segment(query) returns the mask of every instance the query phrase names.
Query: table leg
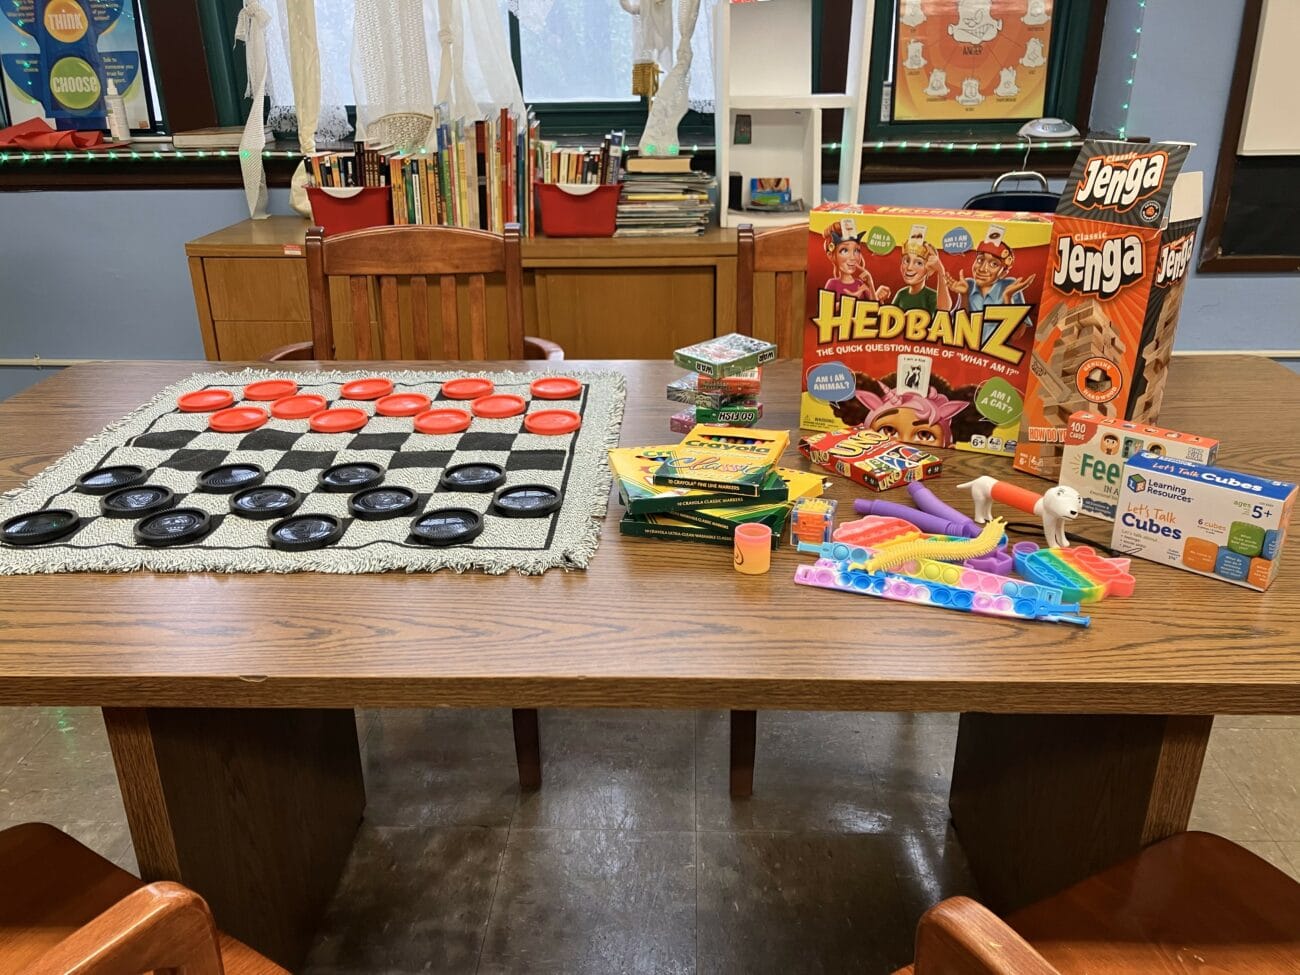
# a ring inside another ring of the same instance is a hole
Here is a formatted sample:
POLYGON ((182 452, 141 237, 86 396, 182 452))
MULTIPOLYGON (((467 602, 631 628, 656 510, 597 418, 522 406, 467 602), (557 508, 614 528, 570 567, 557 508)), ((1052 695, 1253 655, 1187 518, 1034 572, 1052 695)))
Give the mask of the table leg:
POLYGON ((1213 720, 1212 716, 1048 715, 1000 715, 969 713, 961 715, 950 797, 953 823, 986 904, 1001 914, 1060 890, 1136 852, 1150 843, 1186 829, 1213 720))
POLYGON ((527 791, 536 791, 541 787, 542 777, 540 746, 539 715, 537 709, 516 709, 511 710, 520 789, 527 791))
POLYGON ((207 900, 220 927, 292 971, 301 966, 348 856, 366 802, 354 716, 352 710, 226 709, 104 709, 104 717, 142 878, 149 881, 173 880, 191 887, 207 900))
POLYGON ((731 710, 730 715, 730 794, 734 799, 752 796, 756 743, 756 710, 731 710))

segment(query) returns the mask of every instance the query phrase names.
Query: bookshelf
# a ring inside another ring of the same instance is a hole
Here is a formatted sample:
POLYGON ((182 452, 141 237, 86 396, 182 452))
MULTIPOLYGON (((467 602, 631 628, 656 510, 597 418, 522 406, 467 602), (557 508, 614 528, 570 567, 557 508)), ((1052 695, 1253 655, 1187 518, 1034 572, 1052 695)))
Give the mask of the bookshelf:
POLYGON ((760 227, 785 225, 806 219, 807 211, 775 213, 742 210, 748 199, 751 177, 789 177, 792 197, 811 207, 822 201, 823 112, 843 110, 843 130, 831 138, 841 144, 839 172, 833 175, 838 200, 856 201, 864 133, 873 0, 853 0, 845 92, 819 93, 812 92, 812 19, 815 0, 769 0, 757 3, 734 3, 723 0, 716 7, 714 37, 716 155, 721 225, 725 228, 748 222, 760 227), (735 143, 736 116, 749 115, 751 123, 749 144, 735 143), (731 199, 729 173, 742 174, 742 198, 731 199))

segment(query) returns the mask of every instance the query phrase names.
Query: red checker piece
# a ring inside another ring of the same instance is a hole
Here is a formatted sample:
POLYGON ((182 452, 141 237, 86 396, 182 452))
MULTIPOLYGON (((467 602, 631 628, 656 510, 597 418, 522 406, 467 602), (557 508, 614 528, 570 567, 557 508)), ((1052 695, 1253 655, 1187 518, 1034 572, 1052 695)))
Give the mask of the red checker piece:
POLYGON ((472 402, 471 409, 475 416, 483 418, 507 418, 522 414, 526 408, 526 401, 521 397, 514 394, 496 394, 479 398, 472 402))
POLYGON ((533 381, 530 386, 531 395, 536 399, 559 400, 576 398, 581 390, 581 385, 577 380, 570 377, 554 376, 547 376, 533 381))
POLYGON ((376 412, 380 415, 392 417, 412 416, 429 409, 431 405, 431 398, 421 393, 411 392, 409 393, 396 393, 385 396, 378 400, 376 404, 376 412))
POLYGON ((354 400, 372 400, 389 395, 393 392, 393 382, 389 379, 381 377, 371 377, 346 383, 341 388, 341 394, 344 398, 354 400))
POLYGON ((274 402, 271 407, 271 416, 280 419, 303 419, 311 416, 326 409, 327 403, 324 397, 316 394, 300 394, 285 397, 274 402))
POLYGON ((525 417, 524 428, 530 433, 542 435, 561 435, 573 432, 581 427, 581 417, 576 411, 561 409, 548 409, 532 412, 525 417))
POLYGON ((231 406, 234 402, 234 394, 228 390, 218 389, 206 389, 183 394, 177 398, 177 406, 183 412, 207 412, 221 409, 231 406))
POLYGON ((414 418, 414 427, 417 432, 433 435, 453 434, 466 430, 471 424, 471 415, 462 409, 448 408, 429 409, 414 418))
POLYGON ((472 400, 493 394, 495 387, 491 380, 484 378, 463 378, 450 380, 442 385, 442 395, 452 399, 472 400))
POLYGON ((244 387, 243 396, 246 400, 263 401, 272 401, 294 395, 298 389, 298 385, 295 381, 287 379, 271 379, 252 383, 244 387))
POLYGON ((247 432, 259 428, 269 420, 269 415, 265 409, 253 406, 241 406, 221 410, 211 415, 209 423, 211 429, 218 432, 229 433, 247 432))
POLYGON ((311 416, 309 423, 311 430, 322 433, 338 433, 356 430, 365 426, 370 417, 362 410, 353 408, 343 407, 321 411, 311 416))

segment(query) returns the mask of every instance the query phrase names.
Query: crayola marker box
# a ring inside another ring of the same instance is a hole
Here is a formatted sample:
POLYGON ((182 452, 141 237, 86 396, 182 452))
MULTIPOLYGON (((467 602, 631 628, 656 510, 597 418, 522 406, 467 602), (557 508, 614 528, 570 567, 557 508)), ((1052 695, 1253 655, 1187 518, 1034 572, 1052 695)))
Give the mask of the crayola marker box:
POLYGON ((1144 451, 1126 461, 1111 546, 1115 551, 1166 564, 1261 591, 1266 590, 1275 578, 1297 489, 1296 485, 1229 470, 1166 458, 1144 451))
POLYGON ((1050 218, 1035 214, 824 204, 809 213, 807 305, 803 336, 803 389, 800 427, 829 433, 861 426, 922 448, 948 447, 1009 456, 1014 452, 1051 230, 1050 218))
POLYGON ((1052 479, 1058 478, 1069 416, 1079 409, 1111 418, 1153 423, 1158 417, 1201 206, 1200 173, 1179 174, 1191 147, 1189 143, 1136 143, 1090 140, 1084 143, 1056 210, 1038 323, 1035 332, 1014 466, 1025 472, 1052 479))

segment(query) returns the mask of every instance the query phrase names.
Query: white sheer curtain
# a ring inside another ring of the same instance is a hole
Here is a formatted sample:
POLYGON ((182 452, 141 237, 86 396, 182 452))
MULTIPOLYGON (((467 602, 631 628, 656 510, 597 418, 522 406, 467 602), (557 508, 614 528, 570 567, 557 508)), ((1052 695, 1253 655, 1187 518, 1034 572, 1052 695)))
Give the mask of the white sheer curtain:
MULTIPOLYGON (((315 136, 322 143, 336 142, 352 132, 345 107, 355 101, 349 64, 352 46, 354 0, 314 0, 316 12, 316 30, 320 64, 321 104, 315 136)), ((268 31, 269 92, 271 107, 267 122, 276 131, 296 131, 298 126, 289 56, 290 45, 288 8, 290 4, 312 3, 313 0, 274 0, 266 4, 274 22, 268 31)))

